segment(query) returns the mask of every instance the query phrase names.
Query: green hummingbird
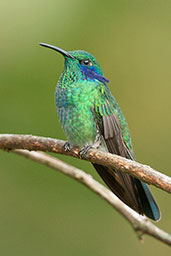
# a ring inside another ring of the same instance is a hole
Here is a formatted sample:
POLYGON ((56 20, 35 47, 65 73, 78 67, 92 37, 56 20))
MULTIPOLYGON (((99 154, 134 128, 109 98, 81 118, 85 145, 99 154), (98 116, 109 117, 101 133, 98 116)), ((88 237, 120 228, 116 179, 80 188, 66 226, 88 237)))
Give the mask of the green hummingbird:
MULTIPOLYGON (((57 47, 44 43, 40 43, 40 45, 54 50, 62 54, 65 60, 64 65, 64 69, 57 84, 55 92, 55 98, 57 111, 60 122, 68 141, 65 145, 65 150, 69 149, 69 145, 71 144, 80 148, 80 154, 82 158, 91 147, 99 148, 101 150, 122 156, 126 158, 134 160, 134 156, 131 141, 127 124, 123 115, 115 99, 112 95, 107 85, 109 80, 105 78, 99 65, 93 56, 89 53, 81 50, 71 51, 68 52, 57 47)), ((114 168, 104 166, 97 164, 92 164, 102 179, 114 194, 120 198, 127 205, 140 214, 144 214, 151 219, 156 221, 160 219, 160 211, 151 193, 146 184, 128 174, 120 172, 114 168)))

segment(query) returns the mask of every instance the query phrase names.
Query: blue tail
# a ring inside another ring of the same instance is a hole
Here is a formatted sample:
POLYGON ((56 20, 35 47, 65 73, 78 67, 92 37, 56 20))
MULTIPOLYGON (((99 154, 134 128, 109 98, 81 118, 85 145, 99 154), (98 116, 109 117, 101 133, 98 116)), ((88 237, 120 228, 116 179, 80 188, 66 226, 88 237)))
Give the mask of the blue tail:
POLYGON ((157 221, 159 220, 161 215, 160 212, 160 211, 151 193, 146 184, 136 179, 135 178, 136 185, 138 192, 139 197, 141 202, 142 207, 145 214, 145 215, 153 220, 157 221))

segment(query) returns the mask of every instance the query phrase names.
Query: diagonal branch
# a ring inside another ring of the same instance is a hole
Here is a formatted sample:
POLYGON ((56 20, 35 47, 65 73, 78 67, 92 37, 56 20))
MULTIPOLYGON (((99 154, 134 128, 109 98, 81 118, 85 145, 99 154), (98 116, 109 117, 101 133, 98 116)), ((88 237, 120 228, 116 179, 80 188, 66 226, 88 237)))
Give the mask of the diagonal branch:
POLYGON ((171 246, 171 235, 170 235, 157 227, 152 223, 145 217, 140 215, 127 206, 110 191, 105 187, 96 181, 88 174, 87 174, 81 170, 63 162, 60 160, 41 152, 30 152, 26 150, 13 150, 13 152, 22 155, 35 161, 46 165, 76 180, 84 185, 97 194, 106 201, 122 215, 131 225, 136 232, 139 238, 142 239, 142 234, 147 234, 153 237, 170 246, 171 246))
MULTIPOLYGON (((33 150, 36 151, 40 150, 68 155, 79 158, 79 148, 71 148, 68 152, 64 151, 64 141, 49 138, 27 135, 18 135, 0 134, 0 149, 7 150, 11 150, 15 153, 19 154, 46 165, 67 175, 75 179, 83 184, 96 193, 106 201, 127 219, 139 236, 140 239, 143 234, 147 234, 161 241, 166 244, 171 246, 171 235, 170 235, 157 227, 153 224, 145 217, 140 215, 134 211, 117 198, 113 193, 93 179, 91 176, 78 169, 63 162, 42 152, 28 152, 33 150), (28 150, 21 150, 26 149, 28 150)), ((146 182, 162 189, 167 192, 171 193, 171 178, 154 170, 150 167, 138 163, 134 161, 128 160, 122 157, 103 152, 96 150, 90 150, 86 155, 85 159, 91 162, 114 167, 121 171, 126 172, 146 182)))
MULTIPOLYGON (((157 171, 146 165, 141 164, 131 160, 126 159, 120 156, 115 155, 108 153, 93 149, 90 149, 86 155, 84 159, 91 162, 107 166, 114 167, 118 170, 128 173, 146 183, 151 184, 171 194, 171 178, 157 171)), ((6 150, 21 149, 26 149, 30 151, 34 150, 35 151, 44 151, 58 153, 75 157, 80 159, 79 153, 79 149, 72 147, 69 151, 65 152, 64 147, 65 141, 42 137, 29 135, 22 135, 0 134, 0 149, 6 150)))

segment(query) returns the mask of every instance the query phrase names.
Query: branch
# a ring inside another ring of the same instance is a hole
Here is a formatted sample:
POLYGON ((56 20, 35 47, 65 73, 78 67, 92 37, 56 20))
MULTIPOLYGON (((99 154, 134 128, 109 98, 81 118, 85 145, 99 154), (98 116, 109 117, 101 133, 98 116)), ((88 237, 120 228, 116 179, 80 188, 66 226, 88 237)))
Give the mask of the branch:
MULTIPOLYGON (((28 152, 32 150, 36 151, 39 150, 63 154, 73 156, 79 158, 79 148, 73 148, 69 151, 65 152, 63 147, 65 142, 64 141, 41 137, 28 135, 16 135, 0 134, 0 149, 7 150, 11 150, 15 153, 19 154, 46 165, 67 175, 75 179, 83 184, 93 191, 106 201, 127 219, 141 239, 143 234, 148 234, 168 245, 171 245, 171 235, 158 228, 145 217, 140 215, 134 211, 117 198, 113 193, 93 179, 91 176, 78 169, 44 153, 40 152, 28 152), (28 149, 26 150, 20 150, 22 149, 28 149)), ((85 160, 104 165, 114 167, 121 171, 126 172, 150 184, 152 184, 170 193, 171 191, 171 178, 158 172, 153 170, 152 168, 118 156, 96 150, 89 150, 86 155, 85 160)))
POLYGON ((170 246, 171 246, 171 235, 170 235, 157 227, 153 224, 145 217, 140 215, 134 211, 126 205, 120 200, 110 191, 102 185, 93 179, 90 175, 85 173, 81 170, 65 163, 60 160, 41 152, 30 152, 26 150, 13 150, 13 152, 22 155, 35 161, 46 165, 64 174, 73 178, 81 183, 97 194, 106 201, 122 215, 131 225, 138 235, 141 240, 143 234, 147 234, 157 239, 170 246))
MULTIPOLYGON (((135 177, 146 183, 151 184, 171 194, 171 178, 155 170, 150 167, 122 157, 120 156, 108 153, 93 149, 90 149, 86 155, 84 159, 88 161, 106 166, 113 167, 122 172, 126 172, 135 177)), ((6 150, 21 149, 26 149, 30 151, 34 150, 35 151, 45 151, 63 154, 72 156, 80 159, 79 153, 79 149, 72 147, 69 151, 65 152, 63 147, 65 143, 65 141, 42 137, 29 135, 18 135, 0 134, 0 149, 6 150)))

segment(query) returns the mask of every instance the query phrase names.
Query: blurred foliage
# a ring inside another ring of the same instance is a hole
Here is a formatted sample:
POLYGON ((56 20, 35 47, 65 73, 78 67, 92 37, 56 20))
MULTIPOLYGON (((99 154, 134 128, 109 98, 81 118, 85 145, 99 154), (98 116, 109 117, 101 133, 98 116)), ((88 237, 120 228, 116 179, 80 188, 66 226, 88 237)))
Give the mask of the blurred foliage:
MULTIPOLYGON (((0 5, 0 95, 0 116, 1 120, 0 133, 18 133, 39 135, 65 139, 63 133, 57 120, 54 99, 54 89, 63 67, 63 59, 59 54, 39 46, 37 42, 44 42, 53 44, 66 50, 83 49, 92 53, 100 63, 105 75, 110 81, 109 87, 116 98, 128 122, 131 133, 136 157, 138 161, 148 164, 169 175, 171 163, 170 159, 171 103, 170 99, 171 89, 171 1, 126 0, 88 1, 68 0, 28 0, 1 0, 0 5)), ((115 211, 95 195, 76 182, 41 165, 11 154, 0 152, 0 252, 2 256, 39 255, 73 255, 77 256, 98 255, 156 255, 170 255, 168 247, 151 238, 145 237, 145 244, 140 244, 128 223, 115 211)), ((169 231, 171 225, 170 210, 171 212, 170 195, 151 187, 153 192, 161 208, 163 217, 158 226, 169 231)), ((89 172, 96 178, 100 180, 89 163, 66 157, 58 156, 62 159, 89 172)))

